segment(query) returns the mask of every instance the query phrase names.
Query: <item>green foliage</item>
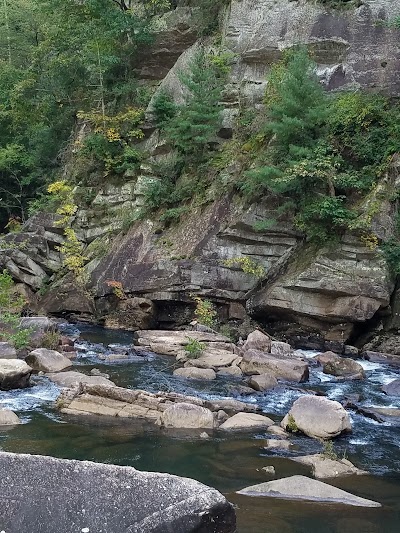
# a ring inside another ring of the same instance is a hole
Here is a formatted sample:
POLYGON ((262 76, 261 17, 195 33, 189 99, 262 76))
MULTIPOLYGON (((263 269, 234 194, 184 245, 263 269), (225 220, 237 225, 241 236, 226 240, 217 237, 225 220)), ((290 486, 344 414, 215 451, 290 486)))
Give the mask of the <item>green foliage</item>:
POLYGON ((52 331, 46 331, 42 336, 40 342, 41 347, 52 350, 57 350, 59 349, 60 339, 61 338, 60 333, 56 330, 52 331))
POLYGON ((247 256, 240 256, 242 257, 237 257, 225 260, 223 264, 228 267, 235 267, 240 268, 243 272, 254 276, 258 278, 264 277, 266 273, 264 266, 247 256))
POLYGON ((336 461, 340 458, 339 457, 335 450, 333 443, 331 440, 325 440, 327 441, 323 441, 323 448, 322 455, 324 458, 336 461))
POLYGON ((168 226, 174 223, 178 223, 183 215, 188 212, 188 207, 186 206, 182 206, 180 207, 172 208, 165 210, 161 216, 160 216, 159 220, 164 223, 168 226))
POLYGON ((205 348, 205 344, 192 337, 187 337, 188 341, 186 345, 185 344, 184 349, 187 353, 187 357, 191 359, 196 359, 200 357, 205 348))
POLYGON ((391 271, 396 275, 400 274, 400 242, 398 238, 392 237, 382 244, 381 248, 382 248, 383 255, 391 271))
POLYGON ((171 95, 165 90, 160 90, 154 98, 152 103, 153 113, 156 125, 159 129, 163 130, 167 125, 170 120, 176 115, 177 111, 177 107, 171 95))
POLYGON ((10 341, 17 349, 22 348, 28 345, 32 332, 30 328, 24 329, 20 328, 20 322, 21 312, 26 303, 24 298, 15 290, 15 286, 12 278, 8 271, 4 270, 0 275, 0 337, 10 341))
POLYGON ((213 329, 217 326, 217 312, 214 306, 211 301, 207 299, 203 299, 198 296, 192 295, 192 297, 196 304, 195 312, 195 316, 199 323, 213 329))
POLYGON ((296 433, 299 432, 299 429, 297 425, 293 416, 294 415, 289 414, 288 419, 288 421, 286 425, 286 430, 292 433, 296 433))

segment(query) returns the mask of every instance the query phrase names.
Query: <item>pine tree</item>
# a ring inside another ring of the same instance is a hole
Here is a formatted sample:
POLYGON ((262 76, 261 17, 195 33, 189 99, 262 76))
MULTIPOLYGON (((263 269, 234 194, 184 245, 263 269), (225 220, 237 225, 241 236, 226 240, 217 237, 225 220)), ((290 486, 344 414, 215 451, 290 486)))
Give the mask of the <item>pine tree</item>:
POLYGON ((196 54, 190 66, 188 73, 181 73, 180 78, 186 92, 185 105, 180 106, 176 115, 166 128, 166 135, 178 151, 188 163, 201 163, 206 160, 209 149, 209 144, 216 132, 220 123, 221 109, 219 102, 223 85, 223 78, 206 53, 204 49, 200 49, 196 54))

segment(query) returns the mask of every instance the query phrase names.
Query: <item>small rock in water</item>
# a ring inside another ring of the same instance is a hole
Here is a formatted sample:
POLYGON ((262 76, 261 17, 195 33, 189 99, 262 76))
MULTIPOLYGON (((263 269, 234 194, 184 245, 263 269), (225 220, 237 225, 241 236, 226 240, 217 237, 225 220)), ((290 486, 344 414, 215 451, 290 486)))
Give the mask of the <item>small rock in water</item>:
POLYGON ((288 450, 293 447, 293 445, 290 441, 286 440, 274 439, 267 439, 265 448, 268 449, 275 449, 288 450))
POLYGON ((267 473, 267 474, 271 475, 275 475, 276 472, 274 466, 266 466, 261 469, 267 473))
POLYGON ((207 432, 204 432, 200 433, 200 438, 205 439, 209 439, 210 437, 208 433, 207 432))
POLYGON ((101 372, 99 369, 95 368, 93 368, 92 370, 91 368, 90 374, 94 376, 104 377, 104 378, 108 379, 110 378, 109 374, 101 372))

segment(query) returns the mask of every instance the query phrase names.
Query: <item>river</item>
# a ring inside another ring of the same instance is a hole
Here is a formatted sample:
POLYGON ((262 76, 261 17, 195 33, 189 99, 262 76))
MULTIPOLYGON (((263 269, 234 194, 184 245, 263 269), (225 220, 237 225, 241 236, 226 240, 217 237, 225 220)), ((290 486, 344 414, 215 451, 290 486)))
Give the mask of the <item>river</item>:
MULTIPOLYGON (((189 433, 172 433, 144 423, 101 418, 83 417, 77 418, 61 414, 54 409, 54 402, 60 390, 45 377, 35 376, 32 388, 0 393, 0 405, 14 410, 22 420, 22 425, 0 430, 0 448, 5 451, 39 454, 131 466, 141 470, 164 472, 193 478, 220 490, 236 507, 239 533, 393 533, 400 530, 400 419, 394 418, 381 423, 350 411, 353 427, 353 434, 334 440, 335 451, 341 457, 346 457, 358 467, 368 471, 369 475, 347 477, 329 480, 331 484, 383 504, 382 508, 369 509, 338 505, 241 496, 235 492, 249 485, 274 479, 261 468, 272 465, 276 471, 275 479, 296 474, 310 475, 308 468, 289 459, 294 456, 320 452, 323 444, 304 436, 292 435, 293 448, 289 451, 264 449, 266 432, 229 434, 216 431, 209 439, 202 439, 189 433)), ((233 396, 241 400, 258 404, 267 415, 279 422, 303 389, 323 392, 329 399, 340 400, 351 395, 360 395, 360 404, 366 407, 400 407, 398 399, 384 395, 380 389, 382 385, 398 377, 400 369, 360 360, 366 372, 366 380, 339 382, 312 366, 310 381, 292 388, 283 386, 273 391, 240 397, 237 379, 225 377, 212 382, 186 381, 172 376, 174 361, 171 357, 148 354, 133 361, 106 364, 99 358, 110 344, 129 345, 134 340, 131 333, 79 325, 78 356, 74 363, 77 370, 87 373, 94 367, 106 372, 117 385, 130 388, 140 388, 151 391, 170 390, 210 398, 233 396)), ((312 356, 312 352, 302 352, 305 357, 312 356)))

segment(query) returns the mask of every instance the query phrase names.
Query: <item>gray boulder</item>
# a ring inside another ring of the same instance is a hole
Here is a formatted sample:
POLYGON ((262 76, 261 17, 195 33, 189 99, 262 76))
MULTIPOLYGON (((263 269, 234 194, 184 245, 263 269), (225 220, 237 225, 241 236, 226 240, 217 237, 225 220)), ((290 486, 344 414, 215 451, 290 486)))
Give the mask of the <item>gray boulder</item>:
POLYGON ((0 359, 16 359, 17 357, 16 349, 9 343, 7 342, 0 342, 0 359))
POLYGON ((115 386, 115 384, 110 380, 102 376, 94 375, 89 376, 81 373, 82 372, 69 371, 65 372, 49 373, 45 375, 53 382, 59 386, 62 387, 72 388, 84 383, 91 385, 96 385, 115 386))
POLYGON ((22 388, 26 388, 29 384, 29 380, 32 370, 32 368, 23 361, 18 359, 0 359, 0 390, 8 390, 22 388))
POLYGON ((399 378, 383 386, 382 389, 386 394, 394 396, 400 396, 400 378, 399 378))
POLYGON ((324 397, 316 396, 306 395, 297 399, 288 413, 281 422, 281 426, 285 429, 296 429, 311 437, 317 438, 328 439, 335 437, 345 432, 350 432, 352 428, 349 415, 339 402, 333 401, 324 397))
POLYGON ((268 374, 273 376, 278 379, 282 379, 288 381, 303 382, 307 380, 309 376, 309 370, 308 363, 299 359, 290 356, 280 357, 267 354, 254 350, 245 351, 242 362, 239 365, 244 374, 250 375, 259 374, 268 374))
POLYGON ((248 384, 253 388, 258 391, 263 391, 270 390, 278 386, 278 382, 275 377, 267 374, 263 374, 259 375, 254 375, 249 379, 248 384))
POLYGON ((351 462, 346 459, 333 459, 326 457, 322 454, 313 454, 315 455, 301 456, 292 458, 294 461, 311 466, 314 477, 321 479, 338 477, 350 475, 360 475, 367 474, 367 472, 357 468, 351 462))
POLYGON ((31 316, 29 317, 22 317, 20 323, 20 327, 24 329, 30 328, 36 331, 40 330, 45 331, 54 328, 56 324, 52 320, 45 316, 31 316))
POLYGON ((293 476, 248 487, 237 492, 241 494, 252 496, 266 496, 297 500, 304 500, 333 503, 338 503, 355 506, 366 507, 381 507, 380 503, 365 499, 357 496, 322 482, 298 475, 300 476, 293 476))
POLYGON ((216 372, 212 369, 201 368, 191 367, 183 368, 176 369, 173 373, 174 376, 181 377, 188 379, 207 380, 216 380, 216 372))
POLYGON ((7 409, 0 409, 0 426, 11 425, 15 425, 20 424, 20 420, 16 414, 12 411, 7 409))
POLYGON ((274 424, 273 420, 265 416, 259 414, 251 413, 237 413, 222 424, 219 429, 226 430, 245 430, 258 429, 262 428, 265 429, 274 424))
POLYGON ((25 360, 34 370, 46 372, 57 372, 65 369, 72 366, 72 364, 70 360, 59 352, 54 350, 51 350, 43 348, 39 348, 29 353, 25 360))
POLYGON ((246 341, 243 346, 243 350, 247 351, 248 350, 258 350, 262 352, 267 352, 268 354, 271 350, 271 338, 260 331, 256 330, 249 334, 246 341))
POLYGON ((167 407, 161 416, 161 424, 166 427, 173 428, 195 429, 198 428, 212 429, 215 424, 213 413, 209 409, 188 403, 182 402, 167 407))
POLYGON ((286 355, 291 353, 292 351, 291 345, 287 343, 278 341, 272 341, 271 346, 271 350, 270 350, 272 355, 286 355))
POLYGON ((86 532, 111 533, 191 533, 205 531, 212 533, 234 533, 236 529, 234 509, 218 491, 191 479, 165 474, 141 472, 133 468, 87 462, 74 461, 21 454, 0 453, 0 472, 7 472, 7 476, 0 476, 0 492, 3 502, 0 511, 0 527, 8 533, 55 533, 86 532), (30 498, 28 506, 25 498, 21 498, 21 493, 30 498))
POLYGON ((324 373, 340 378, 349 379, 365 379, 365 373, 363 367, 358 363, 352 359, 342 357, 330 351, 318 355, 314 358, 322 365, 324 373))

